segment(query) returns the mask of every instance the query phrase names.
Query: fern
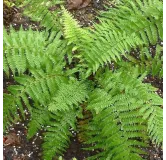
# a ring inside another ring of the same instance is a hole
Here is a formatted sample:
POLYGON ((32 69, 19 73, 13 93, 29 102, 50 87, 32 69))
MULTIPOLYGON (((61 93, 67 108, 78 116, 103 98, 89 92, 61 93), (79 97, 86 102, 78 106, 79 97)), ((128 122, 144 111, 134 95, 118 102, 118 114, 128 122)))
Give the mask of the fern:
POLYGON ((59 114, 55 116, 56 115, 52 115, 51 118, 54 120, 50 120, 50 122, 46 124, 49 125, 45 128, 46 130, 46 132, 44 134, 44 141, 43 146, 42 146, 44 150, 43 154, 43 158, 47 160, 53 160, 51 159, 55 156, 55 152, 57 154, 61 154, 65 151, 64 148, 67 148, 68 144, 70 140, 70 136, 72 136, 72 135, 69 130, 71 126, 74 130, 75 126, 76 119, 77 113, 79 111, 77 111, 75 109, 65 112, 59 112, 59 114))
MULTIPOLYGON (((81 46, 84 47, 82 43, 84 43, 84 41, 88 42, 87 45, 91 40, 90 36, 91 36, 89 32, 84 29, 80 28, 80 26, 76 20, 74 20, 72 15, 63 7, 62 8, 63 18, 64 34, 65 38, 68 40, 68 44, 74 43, 72 44, 76 45, 76 49, 81 46)), ((81 49, 83 49, 82 47, 81 49)))
MULTIPOLYGON (((29 122, 28 138, 31 138, 35 134, 37 130, 41 129, 41 126, 52 126, 45 129, 47 130, 44 140, 43 148, 45 149, 44 153, 43 153, 46 160, 52 159, 55 153, 59 154, 62 153, 64 146, 65 148, 69 139, 68 136, 71 136, 70 131, 69 132, 70 127, 75 128, 74 124, 76 119, 76 115, 80 115, 78 106, 78 102, 80 102, 85 99, 86 95, 85 88, 84 84, 82 87, 82 91, 81 90, 77 93, 76 89, 74 93, 69 92, 71 96, 64 97, 64 101, 62 106, 55 103, 55 107, 58 106, 62 107, 54 110, 54 114, 48 111, 51 109, 49 108, 52 104, 55 97, 58 102, 62 101, 61 96, 66 96, 65 92, 66 88, 59 88, 61 85, 61 83, 67 83, 67 79, 64 77, 59 77, 59 79, 57 75, 49 75, 39 72, 33 72, 34 78, 26 76, 19 77, 15 77, 16 81, 23 85, 15 85, 8 88, 11 94, 5 96, 4 101, 9 103, 3 105, 6 109, 5 116, 8 112, 10 118, 11 117, 10 113, 11 109, 17 109, 14 105, 18 105, 19 109, 23 110, 22 100, 31 111, 32 120, 29 122), (33 109, 29 103, 29 96, 36 104, 33 109), (72 104, 77 106, 77 109, 71 107, 67 111, 64 105, 71 106, 72 104), (73 99, 73 102, 69 101, 73 99), (40 104, 39 107, 37 104, 40 104), (75 116, 75 120, 73 119, 75 116), (84 92, 84 94, 81 93, 84 92), (52 141, 49 140, 52 139, 52 141), (48 105, 48 110, 47 108, 48 105), (72 113, 73 110, 73 115, 72 113)), ((6 116, 7 123, 10 119, 6 116)), ((81 85, 77 81, 79 88, 81 85)), ((70 86, 72 90, 74 86, 70 86)), ((63 84, 65 86, 67 85, 63 84)))
POLYGON ((85 99, 87 96, 87 90, 86 85, 80 83, 76 81, 72 81, 74 82, 69 82, 69 84, 62 84, 55 97, 53 97, 52 102, 49 104, 48 109, 53 112, 56 112, 58 110, 68 110, 72 108, 73 108, 74 105, 77 106, 83 101, 85 101, 85 99), (78 89, 79 87, 79 91, 78 89))
POLYGON ((163 30, 162 25, 163 11, 162 2, 159 0, 148 0, 142 1, 138 0, 134 1, 129 1, 125 0, 122 5, 120 5, 116 8, 115 9, 111 9, 107 12, 104 13, 100 16, 102 16, 101 20, 105 20, 108 22, 112 21, 111 22, 112 25, 118 28, 123 31, 124 30, 130 36, 133 32, 134 33, 139 37, 140 37, 145 45, 149 45, 149 43, 154 44, 155 46, 156 42, 157 44, 158 38, 163 39, 162 30, 163 30))
POLYGON ((50 120, 50 112, 46 109, 48 108, 45 108, 36 104, 35 104, 32 109, 31 118, 32 116, 32 118, 28 125, 29 126, 28 131, 27 138, 29 138, 29 139, 33 137, 38 131, 42 129, 42 127, 44 127, 50 120))
POLYGON ((155 89, 147 84, 142 84, 142 78, 137 78, 139 72, 136 69, 135 72, 122 72, 112 73, 108 71, 99 79, 99 83, 101 87, 101 89, 98 88, 93 91, 95 93, 91 94, 87 108, 93 112, 93 117, 92 121, 88 127, 86 127, 87 131, 85 134, 90 137, 87 143, 97 144, 93 147, 88 148, 91 149, 98 149, 103 151, 95 156, 88 159, 141 159, 138 154, 142 154, 144 152, 140 150, 140 146, 142 147, 146 146, 146 143, 148 135, 147 132, 149 132, 151 139, 159 144, 162 142, 162 109, 158 106, 162 105, 162 99, 154 93, 155 89), (155 123, 153 120, 159 118, 155 123), (148 128, 145 126, 148 125, 148 128), (138 138, 140 139, 138 142, 138 138))
POLYGON ((39 103, 42 105, 47 105, 51 97, 50 96, 55 94, 57 88, 58 88, 57 84, 61 82, 59 81, 65 81, 65 78, 63 77, 59 78, 55 76, 57 75, 48 75, 41 72, 34 72, 33 76, 35 77, 27 76, 26 75, 18 77, 15 77, 16 82, 20 84, 21 85, 17 85, 9 86, 8 89, 10 92, 10 94, 4 94, 4 107, 6 111, 5 113, 8 117, 9 116, 11 115, 8 113, 14 114, 13 109, 16 111, 16 107, 17 105, 22 112, 24 118, 23 106, 23 102, 28 108, 31 113, 31 106, 29 103, 29 98, 32 98, 34 102, 39 103), (10 104, 9 102, 10 99, 10 104))
POLYGON ((43 151, 43 159, 50 160, 63 155, 70 142, 71 130, 80 131, 80 138, 82 142, 89 144, 86 150, 95 150, 96 155, 86 158, 89 159, 113 160, 130 159, 135 160, 142 159, 140 154, 147 154, 141 149, 148 146, 150 140, 158 146, 162 145, 163 137, 162 133, 163 127, 162 102, 162 98, 155 93, 158 90, 150 84, 142 83, 147 74, 154 76, 162 77, 162 47, 158 45, 158 40, 162 41, 162 2, 158 0, 132 1, 124 0, 113 8, 109 8, 98 17, 100 23, 94 25, 90 28, 83 28, 63 6, 61 13, 59 9, 51 12, 51 8, 60 3, 59 1, 33 0, 26 0, 22 6, 26 6, 24 12, 34 20, 40 21, 41 25, 45 27, 42 31, 34 31, 30 29, 25 31, 21 28, 17 32, 11 27, 8 32, 4 28, 4 49, 3 51, 4 71, 7 76, 14 75, 15 84, 8 87, 7 91, 4 95, 4 130, 8 129, 9 125, 26 117, 24 111, 25 107, 29 110, 31 118, 28 127, 28 138, 32 138, 39 130, 43 130, 44 141, 42 145, 43 151), (151 54, 149 48, 152 44, 157 47, 154 49, 155 55, 151 54), (137 50, 139 54, 135 55, 130 54, 132 50, 137 50), (115 66, 110 70, 110 64, 115 66))
POLYGON ((139 69, 139 71, 142 75, 145 72, 153 76, 158 76, 156 77, 162 78, 163 76, 163 64, 162 47, 158 45, 157 45, 155 50, 154 57, 152 55, 153 53, 146 48, 146 47, 142 49, 139 53, 138 57, 135 57, 131 55, 126 55, 126 58, 130 61, 128 62, 120 62, 117 64, 124 67, 128 67, 137 66, 139 69))
POLYGON ((62 154, 64 150, 68 145, 70 138, 72 135, 70 132, 70 128, 75 129, 76 129, 75 122, 76 124, 76 117, 79 116, 80 112, 80 110, 76 109, 70 109, 70 111, 60 112, 61 111, 56 112, 56 115, 51 113, 47 109, 40 106, 37 106, 39 107, 33 109, 32 116, 33 119, 30 121, 29 125, 28 134, 28 138, 31 138, 36 132, 37 131, 43 127, 46 131, 44 133, 44 139, 43 146, 42 146, 44 150, 43 155, 43 159, 50 160, 52 160, 53 157, 58 154, 62 154))
MULTIPOLYGON (((68 40, 69 44, 72 43, 76 44, 76 46, 73 50, 84 47, 83 51, 80 54, 85 60, 88 64, 88 68, 89 68, 94 72, 96 72, 100 66, 103 66, 109 62, 121 60, 121 55, 125 55, 126 51, 130 51, 132 48, 136 48, 143 45, 149 45, 149 43, 156 44, 158 40, 158 35, 162 40, 162 37, 158 33, 162 32, 162 28, 156 28, 157 23, 161 24, 162 20, 162 8, 159 8, 160 14, 155 16, 150 17, 149 10, 146 18, 143 12, 136 6, 139 4, 131 2, 131 5, 128 1, 129 6, 125 7, 120 5, 118 9, 113 9, 102 15, 108 19, 100 17, 99 19, 103 23, 94 25, 95 29, 94 30, 89 31, 81 29, 77 22, 73 20, 72 16, 63 8, 63 15, 65 29, 64 32, 65 35, 68 40), (153 18, 153 17, 157 17, 157 20, 153 18), (91 31, 94 33, 91 35, 91 31), (148 20, 149 17, 151 21, 148 20)), ((144 10, 145 14, 148 11, 144 10)))
POLYGON ((23 31, 22 27, 18 32, 15 32, 13 28, 12 29, 11 27, 9 35, 6 30, 5 28, 4 33, 4 70, 8 76, 9 74, 9 67, 14 75, 16 74, 20 75, 24 73, 27 69, 32 68, 38 69, 44 67, 48 70, 54 68, 54 70, 61 70, 62 72, 64 65, 65 67, 64 54, 65 56, 67 50, 65 41, 60 40, 61 33, 59 32, 54 33, 54 37, 50 36, 45 32, 37 32, 39 31, 33 32, 31 29, 27 31, 23 31))
POLYGON ((56 9, 53 11, 50 10, 51 7, 55 7, 58 4, 62 4, 65 2, 62 0, 55 0, 51 1, 43 0, 25 0, 22 5, 23 6, 25 6, 24 13, 25 15, 30 16, 32 20, 36 21, 40 21, 40 25, 45 27, 48 30, 53 29, 51 30, 55 31, 59 30, 59 22, 58 15, 59 9, 56 9))
MULTIPOLYGON (((163 127, 163 116, 162 109, 156 106, 156 107, 151 108, 149 107, 142 108, 140 111, 144 116, 143 117, 144 119, 148 119, 148 129, 149 135, 153 143, 157 143, 155 144, 160 145, 163 141, 163 131, 162 133, 163 127)), ((163 103, 159 102, 157 103, 156 104, 160 105, 163 103)))
POLYGON ((89 65, 88 67, 92 68, 93 72, 96 72, 99 67, 103 66, 109 62, 116 61, 121 58, 121 55, 125 55, 125 52, 131 50, 131 48, 136 48, 143 45, 149 46, 149 43, 156 44, 158 40, 158 36, 162 41, 162 7, 156 7, 158 6, 162 6, 161 2, 157 1, 154 2, 154 3, 147 2, 148 8, 147 10, 140 10, 143 8, 145 8, 141 1, 134 2, 126 2, 125 4, 117 6, 119 8, 111 9, 105 13, 103 13, 99 19, 101 23, 94 26, 95 27, 94 36, 93 34, 94 39, 93 42, 87 45, 86 46, 84 55, 86 60, 87 60, 89 65), (141 9, 137 7, 141 4, 141 9), (152 11, 157 10, 156 13, 152 11), (155 2, 158 4, 155 6, 155 2))
MULTIPOLYGON (((102 159, 100 160, 109 159, 127 159, 141 159, 138 154, 143 153, 141 154, 145 153, 139 149, 138 146, 145 147, 146 143, 136 140, 137 137, 141 138, 146 139, 146 136, 140 131, 144 130, 144 125, 131 124, 127 124, 122 127, 121 127, 120 123, 118 126, 119 120, 120 122, 118 115, 115 110, 114 112, 115 107, 111 107, 103 110, 93 118, 92 122, 90 122, 87 135, 89 139, 87 142, 88 143, 96 144, 92 147, 88 148, 88 150, 96 149, 101 150, 103 151, 101 152, 100 152, 94 156, 87 158, 90 159, 102 159)), ((134 122, 138 124, 138 121, 134 122)), ((122 122, 123 123, 124 119, 122 122)))

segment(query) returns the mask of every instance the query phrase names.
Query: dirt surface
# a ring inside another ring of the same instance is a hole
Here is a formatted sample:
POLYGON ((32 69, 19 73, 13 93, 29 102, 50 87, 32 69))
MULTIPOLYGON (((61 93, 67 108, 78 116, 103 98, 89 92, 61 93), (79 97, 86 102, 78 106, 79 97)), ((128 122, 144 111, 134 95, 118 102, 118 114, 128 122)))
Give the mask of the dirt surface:
MULTIPOLYGON (((27 122, 29 121, 28 117, 25 121, 19 122, 10 127, 8 133, 7 131, 4 135, 3 142, 4 140, 4 160, 41 160, 41 151, 42 153, 41 147, 42 141, 42 137, 41 133, 37 133, 33 138, 33 139, 28 140, 26 137, 27 131, 27 122)), ((28 114, 28 113, 26 110, 25 112, 28 114)))
MULTIPOLYGON (((25 108, 25 112, 28 118, 10 126, 8 132, 4 133, 3 141, 4 147, 4 160, 41 160, 42 152, 41 146, 42 142, 42 131, 38 133, 31 139, 27 140, 26 136, 27 132, 27 125, 29 121, 29 114, 25 108)), ((22 15, 22 10, 15 7, 10 8, 4 5, 4 9, 3 14, 5 27, 8 28, 11 24, 17 31, 21 26, 26 30, 30 27, 35 30, 37 29, 41 29, 38 22, 31 21, 30 18, 26 17, 22 15)), ((71 10, 71 12, 74 16, 80 23, 83 26, 91 26, 96 19, 96 16, 100 10, 104 10, 104 4, 112 5, 108 1, 100 0, 91 0, 90 4, 86 7, 78 10, 71 10)), ((73 132, 73 137, 71 138, 71 142, 68 148, 64 154, 64 160, 71 160, 74 156, 78 160, 83 160, 91 155, 94 155, 94 152, 91 152, 82 150, 85 146, 79 142, 77 137, 77 133, 73 132)), ((163 152, 161 148, 158 148, 151 143, 149 148, 146 148, 148 155, 143 157, 147 160, 162 160, 163 152)), ((162 98, 163 90, 163 80, 148 76, 145 82, 150 83, 159 89, 158 93, 162 98)), ((8 79, 4 78, 4 92, 7 92, 6 88, 10 85, 15 83, 12 76, 8 79)))
POLYGON ((24 29, 25 30, 29 29, 27 28, 32 28, 34 30, 41 30, 39 29, 43 28, 38 25, 41 23, 37 22, 31 21, 29 17, 23 16, 22 11, 23 13, 23 9, 20 9, 14 6, 11 8, 7 6, 4 3, 3 8, 3 21, 4 25, 8 30, 11 25, 14 29, 19 30, 19 29, 21 25, 24 29))
MULTIPOLYGON (((19 30, 21 24, 26 31, 30 26, 33 30, 39 29, 38 30, 42 29, 39 22, 35 22, 30 19, 30 18, 23 15, 23 9, 13 6, 12 8, 7 7, 9 6, 4 5, 3 8, 3 18, 4 26, 7 28, 9 28, 9 26, 13 26, 16 30, 19 30)), ((71 9, 70 11, 77 20, 79 21, 80 25, 85 27, 90 26, 95 22, 97 21, 96 17, 100 11, 101 11, 105 10, 104 6, 106 5, 108 6, 109 4, 110 8, 114 4, 108 1, 110 0, 91 0, 89 4, 86 7, 78 9, 71 9)), ((51 8, 50 7, 50 11, 53 11, 60 7, 59 6, 55 6, 51 8)), ((67 9, 68 6, 67 1, 65 5, 67 9)))

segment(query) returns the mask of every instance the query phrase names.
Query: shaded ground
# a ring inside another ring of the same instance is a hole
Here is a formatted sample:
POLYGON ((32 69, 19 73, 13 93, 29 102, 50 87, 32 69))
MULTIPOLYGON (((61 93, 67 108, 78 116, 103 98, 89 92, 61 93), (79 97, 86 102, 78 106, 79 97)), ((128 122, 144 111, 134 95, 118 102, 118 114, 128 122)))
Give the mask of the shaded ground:
MULTIPOLYGON (((36 134, 36 136, 32 139, 28 140, 26 139, 27 129, 27 125, 29 121, 29 113, 25 110, 27 117, 25 120, 9 127, 9 131, 4 134, 3 143, 4 141, 4 160, 41 160, 42 151, 41 147, 42 141, 42 134, 41 132, 36 134)), ((30 25, 32 29, 37 30, 35 29, 40 29, 39 24, 38 22, 34 22, 29 19, 31 18, 25 17, 22 14, 22 10, 15 7, 11 8, 4 6, 4 24, 7 28, 11 25, 16 29, 18 30, 21 24, 26 31, 30 25)), ((79 10, 75 10, 71 11, 73 14, 75 18, 77 18, 82 26, 91 26, 94 20, 95 21, 96 21, 95 16, 97 15, 97 11, 102 10, 103 10, 103 4, 109 3, 108 2, 100 0, 92 0, 88 7, 79 10)), ((64 154, 64 159, 66 160, 70 160, 74 157, 75 157, 79 160, 83 160, 87 157, 94 154, 93 152, 85 151, 81 150, 83 149, 80 149, 86 147, 78 141, 77 134, 73 132, 73 138, 71 138, 71 142, 69 147, 64 154)), ((163 153, 162 150, 151 144, 149 148, 145 149, 148 153, 148 155, 143 157, 147 160, 161 160, 164 158, 162 157, 163 153)), ((146 83, 150 83, 156 87, 159 88, 158 93, 162 98, 163 90, 163 80, 159 79, 149 76, 145 81, 146 83)), ((6 92, 6 87, 12 84, 15 84, 11 76, 9 80, 4 77, 4 92, 6 92)))
MULTIPOLYGON (((15 7, 10 8, 5 5, 2 7, 4 8, 3 13, 3 18, 4 24, 6 28, 9 28, 10 25, 14 27, 17 31, 21 26, 21 24, 26 31, 30 26, 33 30, 40 29, 39 24, 39 22, 37 22, 31 21, 29 17, 23 16, 22 11, 23 13, 23 9, 20 9, 14 6, 15 7)), ((104 10, 104 8, 103 6, 108 3, 107 0, 92 0, 90 4, 86 7, 81 9, 74 9, 70 11, 74 16, 80 23, 81 25, 85 27, 86 26, 91 26, 94 20, 95 21, 96 21, 95 17, 100 10, 104 10)), ((56 10, 57 8, 58 7, 54 7, 50 10, 56 10)), ((67 8, 67 3, 66 6, 67 8)))

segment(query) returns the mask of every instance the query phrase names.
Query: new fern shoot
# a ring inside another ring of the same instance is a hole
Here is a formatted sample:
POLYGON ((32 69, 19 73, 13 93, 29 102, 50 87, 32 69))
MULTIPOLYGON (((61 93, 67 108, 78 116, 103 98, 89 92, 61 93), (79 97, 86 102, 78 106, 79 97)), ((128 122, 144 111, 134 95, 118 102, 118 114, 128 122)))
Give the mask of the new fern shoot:
POLYGON ((158 146, 162 146, 163 138, 163 119, 162 98, 156 93, 157 89, 148 83, 144 83, 144 78, 149 75, 163 78, 163 71, 162 47, 160 43, 163 39, 162 23, 163 13, 163 2, 159 0, 133 0, 135 1, 121 0, 115 8, 109 8, 98 16, 99 23, 94 23, 93 27, 85 28, 80 26, 78 22, 73 17, 63 6, 52 13, 48 7, 64 3, 59 1, 31 0, 26 0, 23 5, 27 6, 24 13, 40 23, 45 28, 41 32, 30 29, 26 32, 21 28, 17 32, 11 27, 8 32, 4 27, 3 52, 3 63, 5 76, 9 77, 12 73, 16 83, 7 88, 8 92, 4 94, 4 131, 7 130, 9 125, 20 120, 20 116, 16 114, 18 107, 21 113, 21 117, 25 119, 24 110, 25 106, 29 110, 31 117, 28 127, 28 133, 27 138, 30 139, 44 126, 45 131, 43 134, 44 140, 42 145, 43 151, 43 160, 51 160, 55 157, 62 159, 63 155, 70 144, 71 130, 79 131, 82 143, 88 144, 86 150, 95 150, 96 154, 87 158, 87 160, 142 160, 141 154, 147 154, 142 148, 147 147, 150 141, 158 146), (154 55, 151 55, 150 46, 155 46, 154 55), (130 54, 133 50, 138 52, 137 57, 130 54), (79 123, 81 119, 85 123, 79 123))

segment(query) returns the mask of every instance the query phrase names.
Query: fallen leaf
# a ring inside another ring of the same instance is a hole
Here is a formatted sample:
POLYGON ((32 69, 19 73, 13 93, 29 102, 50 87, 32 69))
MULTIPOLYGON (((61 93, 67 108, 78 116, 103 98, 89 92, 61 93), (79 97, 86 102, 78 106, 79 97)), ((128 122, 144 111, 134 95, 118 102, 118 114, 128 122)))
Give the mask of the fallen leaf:
POLYGON ((91 1, 92 0, 67 0, 68 4, 68 8, 69 10, 76 9, 80 9, 85 7, 88 6, 91 1))
POLYGON ((16 145, 20 144, 20 139, 15 133, 11 133, 8 135, 3 137, 3 141, 5 146, 10 145, 16 145))

